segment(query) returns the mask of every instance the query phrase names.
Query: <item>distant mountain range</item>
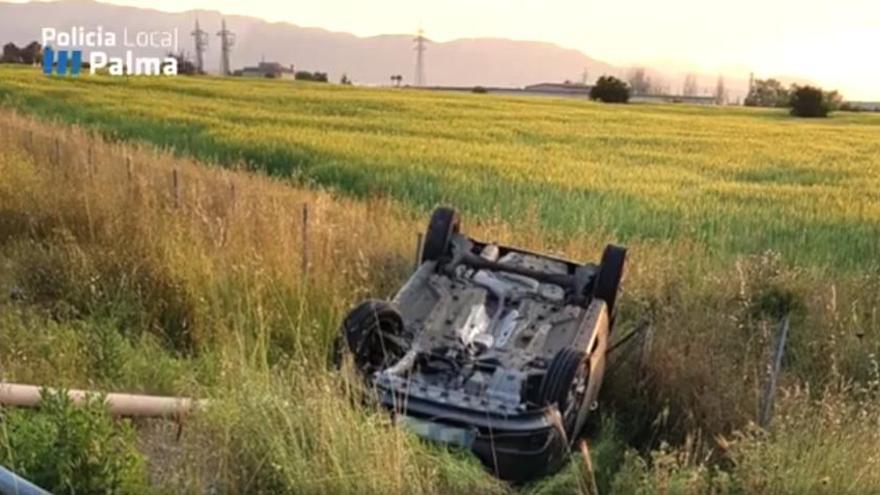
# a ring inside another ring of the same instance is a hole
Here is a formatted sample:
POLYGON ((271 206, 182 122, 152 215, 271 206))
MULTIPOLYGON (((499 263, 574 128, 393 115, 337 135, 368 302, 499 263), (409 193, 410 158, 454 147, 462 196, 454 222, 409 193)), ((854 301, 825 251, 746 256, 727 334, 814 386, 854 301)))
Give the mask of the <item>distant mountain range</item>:
MULTIPOLYGON (((402 74, 405 84, 413 82, 415 57, 413 35, 387 35, 364 37, 316 28, 307 28, 288 23, 274 23, 247 16, 224 16, 216 11, 201 10, 176 13, 107 4, 89 0, 61 0, 56 2, 0 3, 0 43, 12 42, 23 44, 40 38, 42 27, 51 27, 69 31, 74 25, 92 29, 102 26, 106 30, 120 31, 178 30, 181 50, 193 54, 193 40, 190 35, 196 19, 211 36, 205 60, 207 71, 218 72, 220 64, 220 41, 216 34, 224 17, 229 29, 237 34, 231 58, 232 69, 255 64, 262 60, 295 65, 297 69, 326 72, 335 81, 345 72, 356 84, 390 84, 390 75, 402 74)), ((604 74, 624 76, 629 68, 615 66, 592 58, 579 51, 544 42, 483 38, 428 43, 425 56, 427 84, 449 86, 521 86, 541 82, 580 81, 585 69, 591 81, 604 74)), ((654 79, 661 80, 671 93, 679 91, 685 74, 648 68, 654 79)), ((747 86, 747 79, 727 78, 726 85, 732 97, 742 96, 747 86)), ((704 91, 714 90, 716 75, 700 75, 699 84, 704 91)), ((162 50, 138 52, 144 55, 160 55, 162 50)), ((120 53, 123 49, 107 49, 111 54, 120 53)))

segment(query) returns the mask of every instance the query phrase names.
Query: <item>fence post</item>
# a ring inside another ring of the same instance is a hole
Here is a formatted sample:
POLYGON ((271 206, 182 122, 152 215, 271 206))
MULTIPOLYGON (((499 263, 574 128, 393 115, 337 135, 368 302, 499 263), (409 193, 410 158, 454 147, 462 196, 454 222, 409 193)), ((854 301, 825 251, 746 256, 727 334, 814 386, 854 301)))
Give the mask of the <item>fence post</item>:
POLYGON ((93 162, 93 143, 90 139, 87 146, 87 166, 90 177, 93 176, 96 171, 93 162))
POLYGON ((178 171, 175 167, 172 172, 172 183, 173 191, 174 207, 179 209, 180 203, 180 192, 178 171))
POLYGON ((304 203, 302 209, 301 242, 302 240, 301 253, 301 280, 305 283, 308 279, 309 265, 308 234, 309 207, 308 203, 304 203))
POLYGON ((778 379, 784 353, 785 345, 790 323, 790 314, 786 314, 781 323, 777 340, 777 344, 770 365, 768 383, 764 393, 760 415, 758 419, 759 426, 766 429, 769 425, 772 418, 773 408, 778 379))
POLYGON ((136 194, 136 187, 134 177, 134 173, 132 159, 130 154, 126 151, 125 158, 125 162, 127 181, 126 187, 127 189, 127 193, 129 198, 134 198, 136 194))

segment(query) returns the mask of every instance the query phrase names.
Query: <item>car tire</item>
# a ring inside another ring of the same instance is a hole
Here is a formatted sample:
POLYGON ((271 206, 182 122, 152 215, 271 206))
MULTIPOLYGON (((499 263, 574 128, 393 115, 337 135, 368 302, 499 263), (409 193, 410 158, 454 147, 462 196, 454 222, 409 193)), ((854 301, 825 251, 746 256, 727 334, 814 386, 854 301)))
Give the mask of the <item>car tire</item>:
POLYGON ((334 362, 337 367, 341 367, 346 349, 351 354, 357 369, 366 376, 386 367, 402 357, 406 350, 403 344, 407 337, 402 317, 398 310, 385 301, 368 300, 361 303, 349 312, 343 323, 334 346, 334 362))
POLYGON ((458 213, 455 209, 448 207, 440 207, 434 210, 425 235, 422 251, 421 262, 431 261, 435 261, 443 257, 449 253, 452 235, 460 232, 460 218, 458 213))
POLYGON ((623 274, 626 256, 626 248, 608 244, 603 253, 595 283, 593 285, 593 297, 601 299, 606 303, 609 315, 613 315, 614 308, 618 291, 623 274))
POLYGON ((539 388, 538 397, 538 403, 545 406, 556 405, 562 416, 565 424, 567 434, 575 433, 570 430, 578 415, 569 412, 570 407, 574 405, 577 411, 582 404, 573 404, 572 401, 583 400, 583 397, 577 398, 577 387, 583 387, 585 394, 589 371, 585 352, 569 347, 565 347, 556 353, 549 364, 546 372, 539 388))

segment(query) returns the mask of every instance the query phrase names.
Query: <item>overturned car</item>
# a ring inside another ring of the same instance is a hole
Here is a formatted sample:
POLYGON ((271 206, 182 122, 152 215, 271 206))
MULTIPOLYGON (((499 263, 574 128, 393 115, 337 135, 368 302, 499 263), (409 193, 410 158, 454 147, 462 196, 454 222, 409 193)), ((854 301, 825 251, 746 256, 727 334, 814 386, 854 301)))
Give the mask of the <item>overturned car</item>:
POLYGON ((513 481, 525 481, 559 469, 595 407, 605 368, 606 353, 626 252, 624 248, 608 245, 599 264, 580 264, 510 247, 478 241, 461 234, 458 212, 449 208, 439 208, 433 213, 424 240, 420 265, 391 302, 368 300, 351 310, 342 325, 337 358, 347 349, 369 385, 375 389, 379 400, 404 425, 424 438, 471 449, 496 476, 513 481))

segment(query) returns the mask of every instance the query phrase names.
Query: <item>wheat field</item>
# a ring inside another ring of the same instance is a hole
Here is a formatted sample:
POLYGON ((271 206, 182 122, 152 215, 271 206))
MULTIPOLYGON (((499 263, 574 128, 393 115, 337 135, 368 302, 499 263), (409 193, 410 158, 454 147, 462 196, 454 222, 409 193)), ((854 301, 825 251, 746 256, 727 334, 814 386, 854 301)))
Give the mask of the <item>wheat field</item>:
MULTIPOLYGON (((136 424, 136 449, 144 468, 127 472, 130 491, 152 493, 585 493, 583 464, 577 456, 563 472, 533 485, 510 487, 490 477, 469 455, 429 446, 391 425, 386 415, 353 399, 355 384, 326 365, 330 344, 347 309, 362 297, 389 297, 413 268, 416 237, 435 201, 461 199, 468 234, 585 261, 595 259, 607 241, 626 239, 631 255, 619 308, 618 337, 649 321, 650 339, 633 339, 619 354, 603 390, 601 417, 591 428, 590 445, 600 493, 880 493, 880 366, 880 278, 876 266, 876 160, 875 117, 845 115, 822 123, 791 121, 776 112, 653 106, 609 107, 565 100, 528 100, 309 85, 200 79, 171 81, 56 80, 5 67, 0 76, 0 206, 0 375, 4 380, 106 390, 210 397, 221 406, 190 418, 179 432, 175 424, 136 424), (767 431, 754 426, 779 318, 788 313, 792 322, 774 421, 767 431), (738 204, 712 201, 714 188, 761 199, 738 204), (753 140, 721 147, 713 139, 748 132, 753 140), (721 237, 709 243, 699 219, 712 220, 721 237), (788 228, 800 236, 794 246, 782 246, 788 228), (570 202, 605 209, 570 212, 570 202), (774 157, 779 167, 760 167, 760 157, 774 157), (223 100, 239 106, 236 114, 223 114, 223 100), (756 180, 734 180, 750 166, 756 180), (537 133, 534 142, 517 133, 521 127, 537 133), (559 157, 554 163, 533 161, 538 155, 559 157), (650 137, 632 130, 650 122, 650 137), (655 210, 629 209, 639 201, 655 210)), ((23 433, 0 427, 0 463, 37 480, 58 449, 38 450, 52 428, 23 433)), ((90 440, 65 447, 101 456, 90 440)))
POLYGON ((624 243, 636 239, 690 240, 721 256, 774 250, 794 264, 860 269, 880 257, 880 115, 839 114, 828 120, 794 120, 781 110, 660 105, 609 106, 577 100, 502 97, 407 90, 367 89, 316 84, 210 78, 48 78, 32 70, 0 69, 0 95, 5 105, 40 116, 89 126, 114 139, 137 139, 219 164, 237 164, 334 188, 361 197, 387 195, 424 212, 440 203, 451 203, 473 215, 515 223, 528 214, 538 218, 541 224, 561 233, 596 232, 624 243))

